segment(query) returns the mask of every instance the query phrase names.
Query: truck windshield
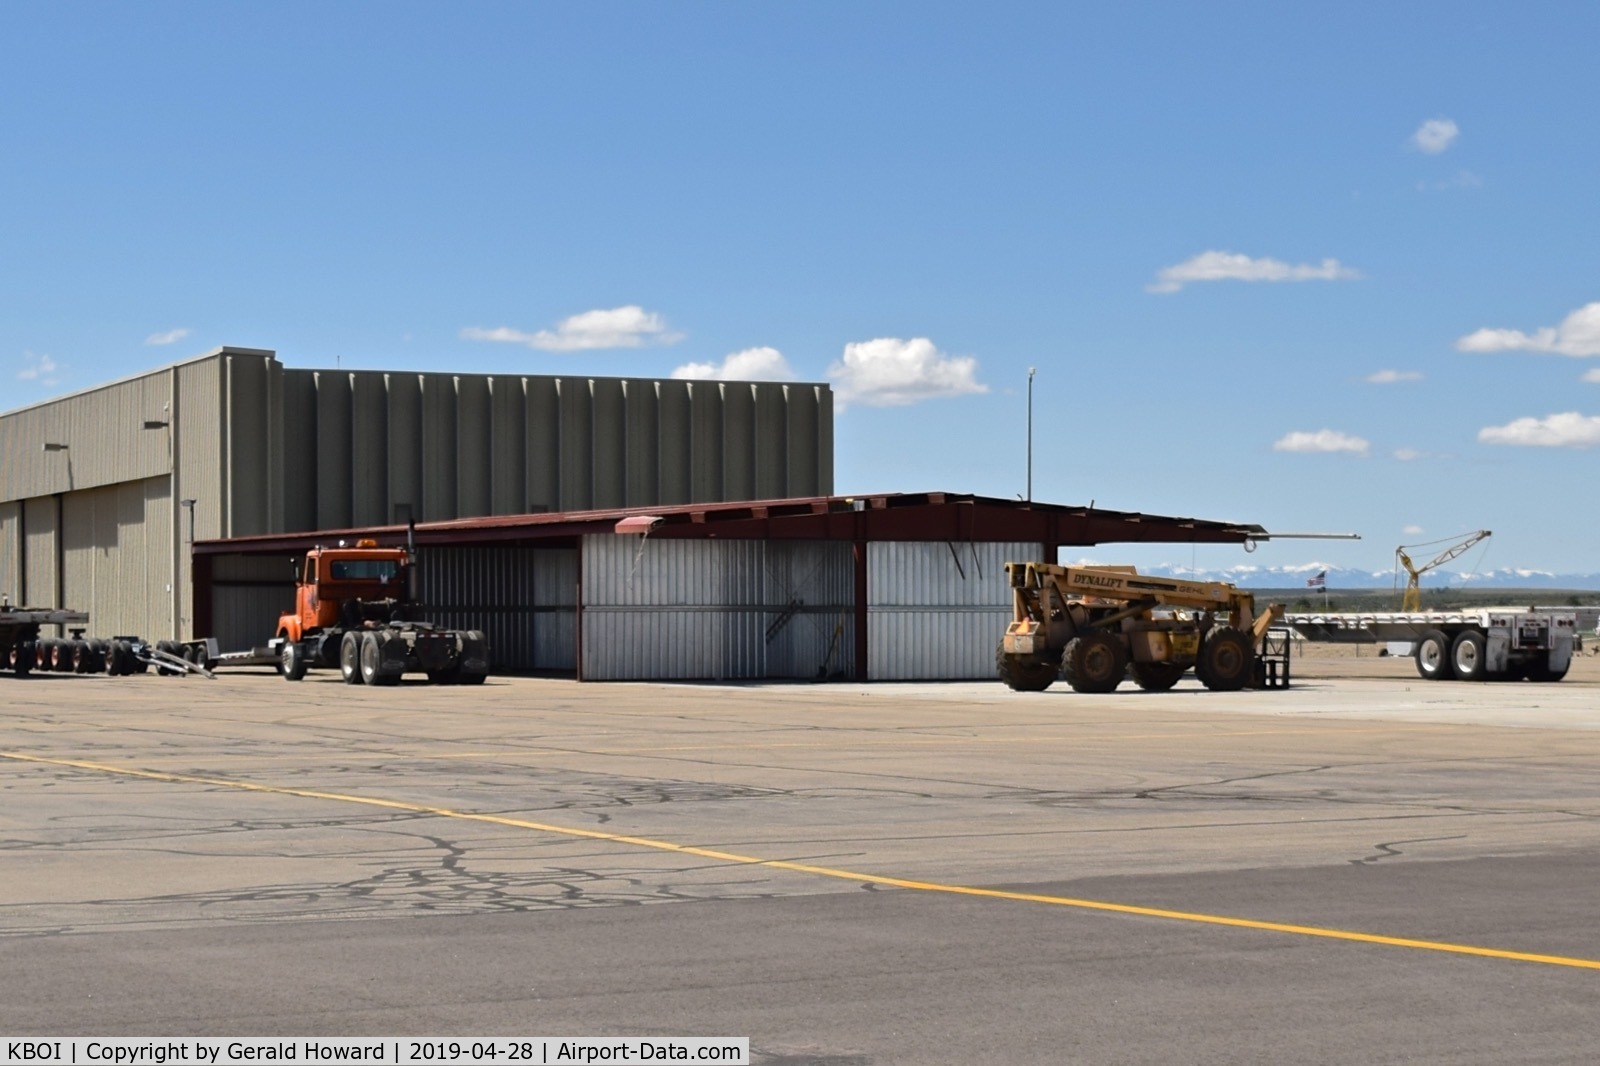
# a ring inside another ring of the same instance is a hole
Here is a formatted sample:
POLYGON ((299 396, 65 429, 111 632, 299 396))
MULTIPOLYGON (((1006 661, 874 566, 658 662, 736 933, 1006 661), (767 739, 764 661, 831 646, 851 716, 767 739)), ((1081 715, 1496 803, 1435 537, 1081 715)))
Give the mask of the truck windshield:
POLYGON ((390 581, 397 572, 397 564, 392 560, 336 560, 331 562, 330 575, 333 581, 362 580, 390 581))

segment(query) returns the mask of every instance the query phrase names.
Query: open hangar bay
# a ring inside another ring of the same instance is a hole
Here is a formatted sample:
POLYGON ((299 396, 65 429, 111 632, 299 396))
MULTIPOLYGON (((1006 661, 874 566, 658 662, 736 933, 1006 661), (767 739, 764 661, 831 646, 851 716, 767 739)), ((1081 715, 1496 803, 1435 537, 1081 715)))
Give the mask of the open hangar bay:
POLYGON ((493 677, 482 689, 349 689, 331 677, 288 686, 265 671, 220 680, 46 676, 6 685, 0 764, 5 877, 0 878, 0 1029, 26 1035, 747 1034, 757 1063, 1586 1062, 1599 1040, 1600 923, 1596 919, 1600 659, 1583 658, 1564 684, 1426 685, 1403 659, 1309 660, 1290 690, 1213 694, 1187 680, 1169 694, 1018 694, 990 684, 702 686, 493 677))

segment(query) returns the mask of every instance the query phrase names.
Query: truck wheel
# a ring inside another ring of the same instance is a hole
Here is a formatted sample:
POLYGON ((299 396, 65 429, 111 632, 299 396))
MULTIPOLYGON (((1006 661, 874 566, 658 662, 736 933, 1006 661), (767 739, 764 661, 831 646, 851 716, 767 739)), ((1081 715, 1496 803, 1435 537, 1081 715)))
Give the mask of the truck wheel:
POLYGON ((1456 678, 1465 681, 1480 681, 1486 677, 1485 658, 1485 639, 1482 634, 1474 630, 1466 630, 1456 636, 1451 648, 1451 661, 1456 678))
POLYGON ((468 630, 462 634, 460 647, 457 683, 465 685, 473 685, 482 684, 487 675, 488 666, 487 657, 488 653, 486 636, 482 631, 468 630), (483 665, 468 665, 469 660, 483 665))
POLYGON ((279 672, 287 681, 299 681, 303 679, 308 669, 308 657, 300 644, 285 637, 279 655, 279 672))
POLYGON ((1082 693, 1101 694, 1113 692, 1122 681, 1128 666, 1126 651, 1117 637, 1105 632, 1092 632, 1069 640, 1063 652, 1062 673, 1073 690, 1082 693))
POLYGON ((400 677, 396 674, 386 674, 383 670, 383 644, 378 633, 366 633, 363 637, 360 650, 360 673, 363 682, 369 685, 382 686, 398 684, 400 677))
POLYGON ((1415 651, 1416 666, 1419 674, 1424 679, 1438 681, 1450 680, 1455 676, 1451 659, 1451 641, 1448 635, 1438 629, 1430 629, 1422 634, 1415 651))
POLYGON ((1057 664, 1037 658, 1023 658, 1005 655, 1003 640, 996 651, 996 669, 998 677, 1010 688, 1016 691, 1045 691, 1056 679, 1059 673, 1057 664))
POLYGON ((1134 663, 1131 668, 1134 681, 1142 690, 1154 692, 1167 691, 1173 688, 1186 671, 1186 667, 1170 663, 1134 663))
POLYGON ((1229 626, 1221 626, 1212 629, 1207 635, 1201 648, 1197 672, 1207 688, 1213 691, 1239 691, 1251 681, 1254 669, 1254 656, 1250 642, 1239 629, 1229 626))
POLYGON ((16 677, 25 677, 32 671, 36 663, 37 647, 35 642, 26 640, 17 642, 11 654, 11 665, 16 677))
POLYGON ((361 634, 351 631, 344 634, 340 644, 340 670, 343 681, 347 684, 361 684, 363 680, 361 675, 360 666, 361 634))

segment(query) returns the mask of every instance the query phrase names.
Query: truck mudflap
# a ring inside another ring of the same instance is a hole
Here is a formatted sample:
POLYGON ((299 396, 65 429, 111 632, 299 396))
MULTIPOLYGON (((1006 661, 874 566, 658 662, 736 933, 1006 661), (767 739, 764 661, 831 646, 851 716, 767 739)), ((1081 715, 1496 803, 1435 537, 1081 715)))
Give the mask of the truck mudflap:
POLYGON ((458 636, 454 631, 432 630, 425 630, 417 632, 413 650, 418 666, 425 671, 433 672, 446 670, 456 661, 458 652, 458 636))

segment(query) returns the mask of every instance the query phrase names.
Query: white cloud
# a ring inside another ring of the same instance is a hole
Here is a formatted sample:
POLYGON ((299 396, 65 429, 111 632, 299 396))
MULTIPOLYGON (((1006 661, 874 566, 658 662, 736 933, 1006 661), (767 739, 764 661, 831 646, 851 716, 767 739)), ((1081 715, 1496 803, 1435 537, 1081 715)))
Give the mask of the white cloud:
POLYGON ((1254 258, 1241 254, 1211 249, 1177 265, 1161 268, 1155 283, 1146 286, 1147 292, 1168 293, 1179 291, 1185 284, 1226 280, 1280 282, 1318 280, 1355 280, 1361 277, 1359 271, 1344 266, 1335 259, 1325 259, 1319 264, 1291 264, 1270 258, 1254 258))
POLYGON ((903 406, 935 398, 989 392, 988 387, 976 381, 977 360, 969 356, 951 356, 939 351, 928 338, 880 338, 867 341, 846 344, 842 359, 830 365, 827 372, 839 405, 858 404, 869 406, 903 406))
POLYGON ((1557 327, 1543 327, 1530 334, 1519 330, 1499 328, 1482 328, 1457 340, 1456 349, 1465 352, 1495 352, 1519 350, 1554 353, 1577 357, 1600 355, 1600 302, 1592 302, 1572 312, 1557 327))
POLYGON ((796 375, 780 351, 770 347, 756 347, 733 353, 725 357, 721 364, 711 363, 687 363, 672 370, 671 377, 680 379, 768 381, 796 381, 796 375))
POLYGON ((59 383, 59 378, 56 373, 60 366, 49 354, 37 355, 31 352, 25 352, 25 358, 29 364, 16 374, 17 380, 38 382, 43 385, 52 386, 59 383))
POLYGON ((1364 379, 1367 383, 1380 384, 1389 384, 1412 381, 1418 381, 1423 379, 1422 373, 1414 371, 1401 371, 1390 369, 1384 369, 1369 375, 1364 379))
POLYGON ((1411 142, 1415 147, 1427 154, 1440 154, 1449 148, 1459 135, 1459 128, 1455 122, 1447 118, 1437 118, 1425 121, 1412 135, 1411 142))
POLYGON ((564 351, 628 348, 671 344, 683 339, 683 334, 671 332, 659 314, 646 311, 637 304, 612 309, 587 311, 562 320, 554 330, 542 330, 531 333, 507 327, 488 329, 480 327, 464 327, 460 334, 463 339, 521 344, 537 350, 564 351))
POLYGON ((1413 536, 1425 534, 1425 528, 1414 524, 1403 527, 1402 534, 1408 536, 1413 536))
POLYGON ((1453 454, 1447 453, 1427 451, 1410 447, 1400 447, 1391 452, 1392 458, 1404 462, 1409 462, 1423 460, 1446 460, 1454 458, 1453 454))
POLYGON ((172 344, 187 337, 191 331, 187 328, 178 328, 152 334, 145 339, 144 344, 148 346, 163 346, 172 344))
POLYGON ((1483 443, 1538 447, 1586 448, 1600 446, 1600 416, 1584 416, 1574 411, 1550 415, 1540 420, 1532 417, 1517 419, 1503 426, 1490 426, 1479 431, 1478 440, 1483 443))
POLYGON ((1366 456, 1370 449, 1370 442, 1359 437, 1328 429, 1323 429, 1315 432, 1299 431, 1291 432, 1272 444, 1275 451, 1295 453, 1348 453, 1366 456))
POLYGON ((1587 383, 1591 383, 1600 384, 1600 368, 1591 368, 1584 373, 1580 380, 1587 383))

